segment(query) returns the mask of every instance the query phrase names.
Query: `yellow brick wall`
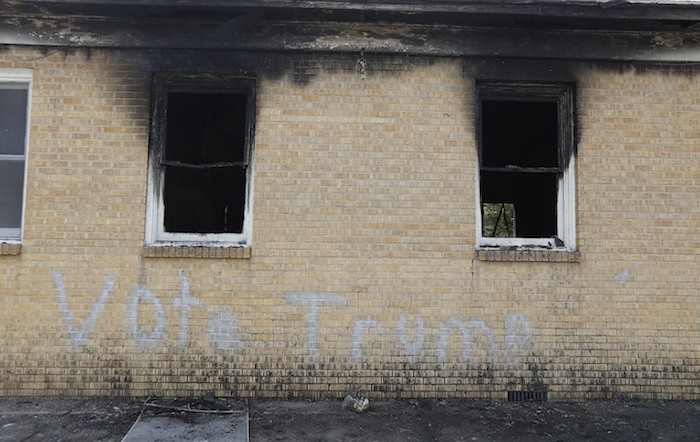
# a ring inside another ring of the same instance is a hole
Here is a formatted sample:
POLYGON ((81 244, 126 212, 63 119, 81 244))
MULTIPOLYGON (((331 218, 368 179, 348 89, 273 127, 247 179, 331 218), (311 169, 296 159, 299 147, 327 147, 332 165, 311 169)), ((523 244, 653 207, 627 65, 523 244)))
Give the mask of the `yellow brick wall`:
POLYGON ((475 161, 473 79, 482 75, 480 61, 400 56, 368 56, 366 70, 357 65, 357 55, 267 54, 172 51, 44 50, 10 47, 0 53, 0 68, 30 68, 34 74, 24 243, 20 255, 0 255, 0 395, 230 395, 244 397, 339 397, 354 389, 374 397, 505 397, 506 391, 546 387, 552 399, 627 397, 699 399, 700 347, 697 304, 700 283, 700 73, 663 68, 581 64, 561 66, 561 75, 577 83, 578 130, 577 185, 579 263, 487 262, 475 259, 475 161), (258 76, 253 235, 252 250, 235 258, 163 257, 144 248, 151 71, 174 70, 246 71, 258 76))

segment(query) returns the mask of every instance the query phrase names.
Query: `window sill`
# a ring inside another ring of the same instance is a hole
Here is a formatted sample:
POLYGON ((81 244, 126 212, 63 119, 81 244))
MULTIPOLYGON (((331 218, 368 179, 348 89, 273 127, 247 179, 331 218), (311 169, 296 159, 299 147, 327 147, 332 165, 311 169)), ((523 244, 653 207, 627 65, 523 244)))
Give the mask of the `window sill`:
POLYGON ((22 246, 21 243, 7 242, 0 242, 0 256, 13 256, 20 255, 22 246))
POLYGON ((150 258, 188 258, 223 259, 251 259, 251 247, 227 247, 205 246, 167 245, 145 245, 143 249, 143 256, 150 258))
POLYGON ((563 249, 557 250, 551 250, 507 248, 484 249, 476 249, 476 258, 481 261, 502 262, 543 262, 566 263, 575 263, 580 262, 581 254, 579 251, 571 251, 563 249))

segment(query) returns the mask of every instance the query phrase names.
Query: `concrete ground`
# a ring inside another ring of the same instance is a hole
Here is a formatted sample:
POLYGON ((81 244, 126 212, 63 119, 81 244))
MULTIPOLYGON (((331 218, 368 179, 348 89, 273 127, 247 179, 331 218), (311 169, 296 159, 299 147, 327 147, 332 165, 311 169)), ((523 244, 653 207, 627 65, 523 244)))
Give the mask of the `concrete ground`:
POLYGON ((248 413, 244 404, 231 401, 220 401, 202 400, 196 401, 176 400, 162 401, 146 401, 143 411, 124 438, 122 442, 163 441, 179 442, 192 441, 223 442, 248 442, 248 413))
POLYGON ((122 441, 129 432, 133 440, 216 440, 212 436, 231 432, 219 440, 246 440, 248 431, 252 441, 568 441, 700 441, 700 402, 654 402, 648 401, 614 402, 603 401, 570 403, 565 402, 523 403, 484 401, 391 401, 371 402, 369 410, 360 414, 344 409, 341 401, 263 401, 189 400, 170 401, 151 399, 150 403, 168 408, 144 407, 144 401, 117 399, 31 399, 2 399, 0 403, 0 441, 122 441), (133 423, 149 422, 151 434, 133 423), (193 413, 186 409, 208 410, 214 413, 193 413), (169 433, 158 431, 159 425, 167 427, 169 433))

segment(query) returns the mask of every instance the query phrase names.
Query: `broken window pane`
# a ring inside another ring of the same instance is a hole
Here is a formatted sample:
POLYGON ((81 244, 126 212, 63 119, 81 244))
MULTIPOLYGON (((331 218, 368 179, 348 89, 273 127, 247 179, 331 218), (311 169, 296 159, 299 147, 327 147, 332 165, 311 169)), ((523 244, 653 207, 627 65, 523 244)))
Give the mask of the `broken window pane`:
POLYGON ((24 161, 0 161, 0 228, 15 228, 19 229, 21 225, 23 192, 24 170, 24 161))
POLYGON ((0 83, 0 155, 24 155, 27 111, 27 89, 11 89, 7 87, 17 87, 15 86, 8 86, 0 83))
POLYGON ((243 162, 245 157, 246 107, 246 95, 240 93, 172 92, 168 94, 167 111, 167 126, 165 156, 165 160, 191 164, 207 164, 225 162, 243 162))
POLYGON ((487 237, 516 237, 516 223, 515 206, 511 203, 482 203, 482 236, 487 237))
MULTIPOLYGON (((481 200, 484 205, 494 204, 492 205, 508 204, 513 206, 513 210, 517 217, 514 236, 524 238, 548 238, 557 235, 557 191, 558 175, 554 173, 529 173, 493 172, 481 171, 481 200)), ((484 236, 492 236, 486 229, 486 224, 482 221, 484 236)))
POLYGON ((242 233, 246 185, 246 169, 242 167, 223 167, 201 168, 175 167, 169 166, 165 169, 163 198, 164 204, 164 226, 166 232, 193 233, 242 233))
POLYGON ((516 101, 484 100, 482 104, 482 132, 481 136, 482 148, 482 166, 495 167, 517 166, 522 167, 558 167, 558 154, 559 124, 557 103, 552 101, 516 101))

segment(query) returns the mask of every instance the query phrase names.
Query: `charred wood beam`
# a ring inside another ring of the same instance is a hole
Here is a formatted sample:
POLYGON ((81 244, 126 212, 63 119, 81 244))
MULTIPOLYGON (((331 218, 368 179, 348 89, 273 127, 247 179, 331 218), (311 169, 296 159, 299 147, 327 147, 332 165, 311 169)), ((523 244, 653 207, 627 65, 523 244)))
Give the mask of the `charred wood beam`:
POLYGON ((257 19, 220 21, 212 20, 119 20, 72 18, 54 18, 0 17, 0 44, 44 46, 146 48, 325 51, 344 52, 367 52, 451 56, 542 58, 580 60, 611 60, 657 62, 700 62, 700 32, 628 32, 513 29, 443 26, 278 22, 271 22, 257 19))
POLYGON ((642 19, 695 21, 700 20, 700 5, 692 0, 658 0, 654 2, 635 0, 447 0, 234 0, 41 0, 5 0, 5 5, 13 5, 18 8, 29 7, 50 12, 54 7, 64 11, 74 10, 78 11, 86 7, 128 6, 174 8, 263 8, 334 10, 384 11, 412 14, 425 13, 476 14, 502 14, 544 17, 575 17, 593 19, 642 19))

